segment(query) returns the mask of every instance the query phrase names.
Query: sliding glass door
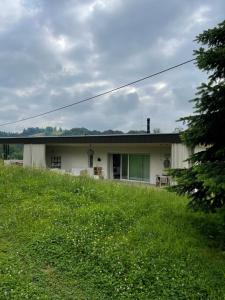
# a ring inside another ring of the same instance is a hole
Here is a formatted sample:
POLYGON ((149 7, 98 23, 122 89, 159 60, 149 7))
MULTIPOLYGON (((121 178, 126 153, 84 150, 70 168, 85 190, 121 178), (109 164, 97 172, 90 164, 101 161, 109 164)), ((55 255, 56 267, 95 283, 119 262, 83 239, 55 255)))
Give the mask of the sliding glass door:
POLYGON ((150 166, 149 155, 139 154, 130 154, 129 157, 129 178, 130 180, 145 181, 149 181, 149 172, 150 166))
POLYGON ((114 154, 112 155, 113 161, 113 178, 116 179, 123 179, 139 181, 144 181, 149 182, 150 178, 150 158, 149 154, 114 154), (117 163, 115 166, 115 161, 117 161, 117 163))

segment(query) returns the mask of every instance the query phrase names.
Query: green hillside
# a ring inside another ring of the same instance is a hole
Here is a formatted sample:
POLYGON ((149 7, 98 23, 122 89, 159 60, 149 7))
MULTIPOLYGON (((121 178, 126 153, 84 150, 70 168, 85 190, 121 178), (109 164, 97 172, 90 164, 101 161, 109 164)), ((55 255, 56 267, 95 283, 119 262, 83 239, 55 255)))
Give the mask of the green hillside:
POLYGON ((220 215, 206 215, 187 211, 185 199, 163 190, 146 187, 138 187, 59 175, 49 172, 34 171, 11 167, 7 168, 1 167, 0 172, 1 238, 0 249, 1 286, 0 299, 7 299, 156 299, 225 299, 225 270, 224 233, 220 215))

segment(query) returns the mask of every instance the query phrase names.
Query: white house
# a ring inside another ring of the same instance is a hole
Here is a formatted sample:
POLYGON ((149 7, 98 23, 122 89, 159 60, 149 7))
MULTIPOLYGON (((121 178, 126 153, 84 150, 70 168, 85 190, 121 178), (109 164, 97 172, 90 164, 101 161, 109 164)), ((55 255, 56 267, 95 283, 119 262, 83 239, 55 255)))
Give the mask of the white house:
POLYGON ((60 169, 77 175, 86 173, 108 179, 113 179, 137 181, 142 181, 154 184, 156 183, 156 178, 164 176, 167 168, 188 168, 188 162, 186 160, 190 154, 190 149, 181 143, 180 137, 178 133, 166 134, 147 134, 97 135, 99 136, 68 136, 46 137, 22 137, 0 138, 0 144, 24 144, 23 163, 24 167, 33 167, 55 169, 60 169))

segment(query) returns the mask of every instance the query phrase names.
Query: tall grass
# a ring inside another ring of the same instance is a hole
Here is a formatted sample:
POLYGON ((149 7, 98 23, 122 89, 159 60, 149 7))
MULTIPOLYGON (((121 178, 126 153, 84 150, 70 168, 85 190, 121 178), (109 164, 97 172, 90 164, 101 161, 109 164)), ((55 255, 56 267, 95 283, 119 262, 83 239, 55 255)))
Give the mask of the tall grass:
POLYGON ((147 187, 138 187, 74 177, 58 175, 47 171, 27 170, 16 167, 4 167, 0 166, 1 233, 1 299, 197 299, 225 299, 225 272, 224 233, 220 216, 189 212, 186 207, 187 200, 163 190, 158 190, 147 187))

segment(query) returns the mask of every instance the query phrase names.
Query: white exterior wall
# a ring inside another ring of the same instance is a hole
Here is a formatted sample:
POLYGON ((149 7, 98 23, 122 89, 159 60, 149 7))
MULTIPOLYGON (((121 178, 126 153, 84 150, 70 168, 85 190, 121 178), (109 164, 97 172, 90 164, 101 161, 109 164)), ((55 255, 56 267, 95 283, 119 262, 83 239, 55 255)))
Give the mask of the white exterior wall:
POLYGON ((34 144, 36 145, 32 145, 32 165, 33 167, 44 168, 46 167, 46 145, 44 144, 34 144))
POLYGON ((206 149, 206 147, 204 146, 199 145, 194 148, 194 153, 198 153, 199 152, 207 150, 206 149))
POLYGON ((88 148, 65 145, 65 146, 59 145, 61 146, 47 146, 46 153, 46 164, 49 169, 51 166, 51 156, 61 156, 61 169, 68 171, 69 171, 73 168, 86 168, 88 167, 88 163, 87 156, 88 158, 87 152, 88 148))
MULTIPOLYGON (((102 167, 103 173, 104 178, 110 178, 110 167, 109 158, 110 154, 125 153, 144 153, 150 155, 150 183, 155 184, 156 179, 156 175, 162 175, 164 171, 163 163, 166 155, 171 155, 171 145, 145 145, 141 144, 137 145, 132 144, 128 145, 117 144, 109 144, 105 145, 92 145, 91 147, 94 151, 94 156, 93 167, 102 167), (99 157, 102 161, 97 161, 99 157)), ((46 164, 50 169, 51 161, 51 156, 61 156, 61 168, 69 172, 72 168, 88 168, 88 156, 87 152, 90 146, 66 145, 49 145, 46 149, 46 164)))
POLYGON ((23 161, 23 165, 26 167, 30 167, 45 168, 46 166, 46 145, 42 144, 26 144, 25 146, 24 144, 23 161))
POLYGON ((176 168, 174 169, 181 168, 188 168, 189 166, 189 165, 188 161, 184 161, 190 156, 190 152, 188 148, 184 144, 176 143, 177 144, 172 144, 171 155, 171 168, 176 168))
POLYGON ((28 167, 32 166, 32 145, 28 144, 25 144, 23 150, 23 165, 24 167, 28 167))
MULTIPOLYGON (((110 161, 110 154, 136 153, 150 154, 150 183, 155 184, 156 175, 162 175, 164 172, 164 168, 163 164, 165 157, 171 157, 171 168, 188 168, 189 164, 186 160, 190 155, 190 151, 184 144, 176 143, 171 145, 169 144, 105 144, 90 145, 94 152, 93 167, 102 167, 103 171, 103 178, 112 178, 112 161, 110 161), (99 157, 101 161, 97 161, 99 157)), ((51 168, 51 156, 61 156, 61 168, 66 171, 71 171, 72 168, 88 169, 88 151, 91 147, 88 145, 73 145, 71 144, 59 145, 29 144, 25 144, 24 148, 23 165, 28 167, 51 168)), ((196 147, 194 153, 205 149, 202 147, 196 147)))

